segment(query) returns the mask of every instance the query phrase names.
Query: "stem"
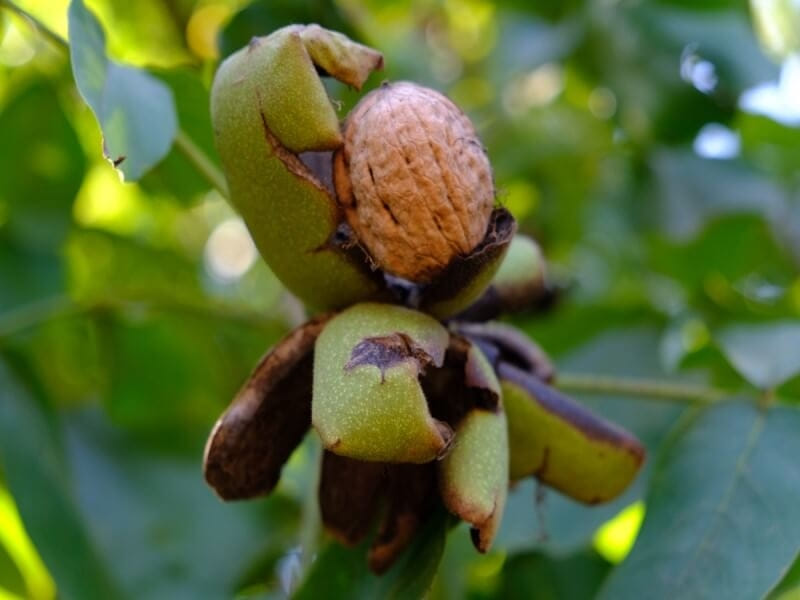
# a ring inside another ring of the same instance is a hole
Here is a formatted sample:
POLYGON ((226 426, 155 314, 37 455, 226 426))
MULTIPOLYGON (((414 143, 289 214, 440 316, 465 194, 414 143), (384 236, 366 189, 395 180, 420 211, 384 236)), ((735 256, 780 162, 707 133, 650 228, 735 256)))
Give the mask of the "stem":
POLYGON ((56 296, 30 303, 0 314, 0 339, 18 333, 46 322, 81 313, 81 308, 65 296, 56 296))
POLYGON ((720 400, 730 393, 722 389, 691 384, 676 383, 660 380, 634 378, 560 372, 557 376, 555 385, 566 391, 575 392, 645 397, 660 401, 707 405, 720 400))
POLYGON ((302 518, 299 537, 301 553, 301 574, 300 581, 304 578, 316 554, 318 541, 322 525, 317 493, 321 478, 323 451, 316 439, 314 437, 310 447, 312 477, 310 493, 307 493, 302 509, 302 518))
POLYGON ((52 30, 36 17, 30 13, 13 3, 12 0, 0 0, 0 7, 5 7, 11 12, 30 22, 40 33, 52 43, 64 50, 68 50, 68 42, 61 36, 52 30))
POLYGON ((271 318, 266 318, 257 313, 239 310, 234 307, 216 303, 192 303, 160 298, 138 299, 99 299, 81 302, 73 300, 66 296, 56 296, 28 304, 0 314, 0 342, 5 338, 44 324, 61 319, 89 314, 99 311, 123 311, 129 309, 141 309, 158 310, 166 312, 176 312, 208 319, 223 319, 233 322, 240 322, 244 325, 255 328, 285 330, 285 324, 271 318))
POLYGON ((175 136, 174 141, 175 147, 183 153, 183 154, 208 183, 218 191, 223 197, 227 199, 229 194, 226 181, 222 173, 206 154, 182 129, 178 129, 175 136))
MULTIPOLYGON (((185 156, 203 178, 225 198, 228 198, 227 184, 222 173, 188 134, 179 128, 176 132, 174 140, 175 147, 185 156)), ((5 7, 22 18, 30 22, 44 37, 64 51, 70 50, 68 41, 45 25, 41 20, 25 10, 14 4, 12 0, 0 0, 0 7, 5 7)))

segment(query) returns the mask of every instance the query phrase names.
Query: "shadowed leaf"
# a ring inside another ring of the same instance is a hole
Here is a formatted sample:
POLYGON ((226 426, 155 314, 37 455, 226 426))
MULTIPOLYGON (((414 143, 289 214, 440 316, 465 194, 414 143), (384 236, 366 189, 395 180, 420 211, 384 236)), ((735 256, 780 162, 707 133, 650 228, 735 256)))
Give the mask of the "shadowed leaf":
POLYGON ((0 361, 0 463, 8 486, 19 507, 19 511, 27 531, 54 578, 61 596, 76 600, 100 600, 125 597, 112 580, 78 509, 57 426, 42 405, 4 362, 0 361))
POLYGON ((748 401, 733 401, 714 406, 701 415, 664 455, 655 475, 647 502, 647 514, 632 553, 611 575, 599 596, 603 600, 624 600, 645 597, 652 599, 717 597, 732 600, 747 600, 764 597, 778 582, 800 552, 800 505, 797 501, 797 491, 800 487, 800 469, 797 459, 800 454, 800 410, 794 407, 775 407, 764 412, 748 401))

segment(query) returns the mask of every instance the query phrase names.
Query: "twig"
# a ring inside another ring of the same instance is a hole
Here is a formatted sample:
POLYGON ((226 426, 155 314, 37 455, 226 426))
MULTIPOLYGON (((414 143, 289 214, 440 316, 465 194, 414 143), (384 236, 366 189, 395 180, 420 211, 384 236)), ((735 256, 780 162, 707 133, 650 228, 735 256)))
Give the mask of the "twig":
POLYGON ((692 384, 676 383, 660 380, 560 372, 556 378, 555 385, 564 391, 585 393, 618 395, 642 397, 669 402, 707 405, 716 402, 727 396, 729 392, 716 388, 692 384))
POLYGON ((219 318, 234 322, 240 322, 251 327, 285 329, 285 324, 278 320, 266 317, 254 312, 239 310, 235 307, 211 302, 193 303, 164 298, 122 299, 98 299, 83 301, 75 301, 66 296, 56 296, 27 304, 0 314, 0 342, 5 338, 53 321, 71 317, 86 315, 101 311, 150 310, 168 312, 175 312, 207 318, 219 318))
POLYGON ((174 141, 175 147, 182 152, 204 179, 214 187, 224 198, 228 198, 229 194, 226 181, 222 173, 206 154, 203 151, 182 129, 178 129, 175 136, 174 141))

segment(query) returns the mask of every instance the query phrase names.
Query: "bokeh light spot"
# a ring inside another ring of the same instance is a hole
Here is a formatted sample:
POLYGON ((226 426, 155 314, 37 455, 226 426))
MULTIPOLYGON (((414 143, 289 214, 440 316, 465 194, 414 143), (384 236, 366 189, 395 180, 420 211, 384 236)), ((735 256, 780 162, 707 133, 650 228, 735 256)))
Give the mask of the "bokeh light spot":
POLYGON ((615 94, 607 88, 603 87, 598 87, 592 90, 588 98, 588 107, 591 113, 597 118, 607 120, 615 115, 617 107, 617 102, 615 94))
POLYGON ((500 201, 506 209, 508 209, 517 220, 524 221, 526 217, 534 212, 540 201, 540 195, 537 187, 525 180, 518 179, 510 182, 502 186, 499 191, 500 201))
POLYGON ((18 67, 25 64, 33 58, 35 54, 35 49, 28 37, 36 34, 32 32, 23 33, 20 26, 24 26, 19 19, 10 19, 7 24, 5 33, 0 42, 0 63, 10 67, 18 67))
POLYGON ((609 521, 600 527, 594 536, 594 547, 604 558, 613 563, 619 563, 627 556, 633 546, 645 515, 645 506, 643 502, 639 501, 630 505, 609 521))
POLYGON ((207 271, 215 278, 224 281, 233 281, 239 278, 247 272, 257 258, 257 252, 246 226, 240 218, 235 217, 225 220, 216 226, 209 237, 205 249, 205 263, 207 271))
POLYGON ((717 159, 721 160, 734 158, 739 155, 741 144, 740 137, 738 133, 718 123, 708 123, 699 131, 693 143, 693 148, 696 154, 704 158, 717 159))
POLYGON ((230 15, 230 8, 222 4, 210 4, 198 8, 191 16, 186 27, 186 35, 187 45, 194 54, 206 60, 213 60, 219 58, 219 53, 217 45, 217 36, 223 24, 230 15))
POLYGON ((88 173, 73 206, 73 216, 78 224, 88 227, 97 227, 120 233, 130 233, 138 227, 139 219, 143 211, 142 202, 136 187, 122 183, 116 172, 105 163, 97 163, 88 173))
POLYGON ((26 584, 31 600, 48 600, 55 598, 56 592, 55 584, 25 530, 14 500, 6 489, 0 488, 0 542, 15 563, 26 584))
POLYGON ((513 115, 519 115, 531 108, 546 106, 556 99, 564 89, 564 74, 561 66, 553 63, 546 63, 532 71, 512 81, 504 90, 503 103, 506 110, 513 115))

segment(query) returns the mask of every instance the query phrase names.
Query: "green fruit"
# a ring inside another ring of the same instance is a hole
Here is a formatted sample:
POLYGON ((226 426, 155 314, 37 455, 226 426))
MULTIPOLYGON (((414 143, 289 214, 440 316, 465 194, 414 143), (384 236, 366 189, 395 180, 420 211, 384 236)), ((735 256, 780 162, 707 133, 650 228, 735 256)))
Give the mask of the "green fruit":
POLYGON ((449 337, 447 330, 432 317, 404 308, 385 304, 365 303, 353 306, 332 319, 318 339, 315 349, 312 414, 312 422, 327 449, 342 456, 371 461, 423 463, 434 459, 447 447, 451 434, 450 427, 431 416, 419 379, 424 368, 442 366, 449 337))
POLYGON ((644 459, 645 450, 635 437, 614 425, 605 421, 534 377, 506 364, 501 364, 499 368, 504 404, 508 419, 509 446, 511 450, 510 477, 512 481, 532 475, 548 485, 581 502, 594 504, 611 500, 623 492, 636 476, 644 459))
POLYGON ((501 521, 507 494, 509 470, 509 457, 506 416, 499 407, 497 412, 473 408, 458 424, 451 450, 440 463, 440 490, 444 504, 452 513, 471 524, 473 531, 473 543, 479 551, 486 552, 490 547, 501 521))
POLYGON ((334 237, 341 219, 335 200, 326 186, 301 159, 300 153, 333 151, 342 144, 338 118, 318 74, 319 69, 358 89, 372 70, 382 67, 382 56, 375 51, 351 41, 343 35, 312 26, 293 25, 252 41, 249 45, 227 58, 216 73, 211 94, 211 109, 215 140, 228 183, 232 203, 241 214, 262 256, 287 288, 311 306, 318 308, 338 308, 370 297, 378 291, 381 282, 362 257, 354 256, 336 244, 334 237))

